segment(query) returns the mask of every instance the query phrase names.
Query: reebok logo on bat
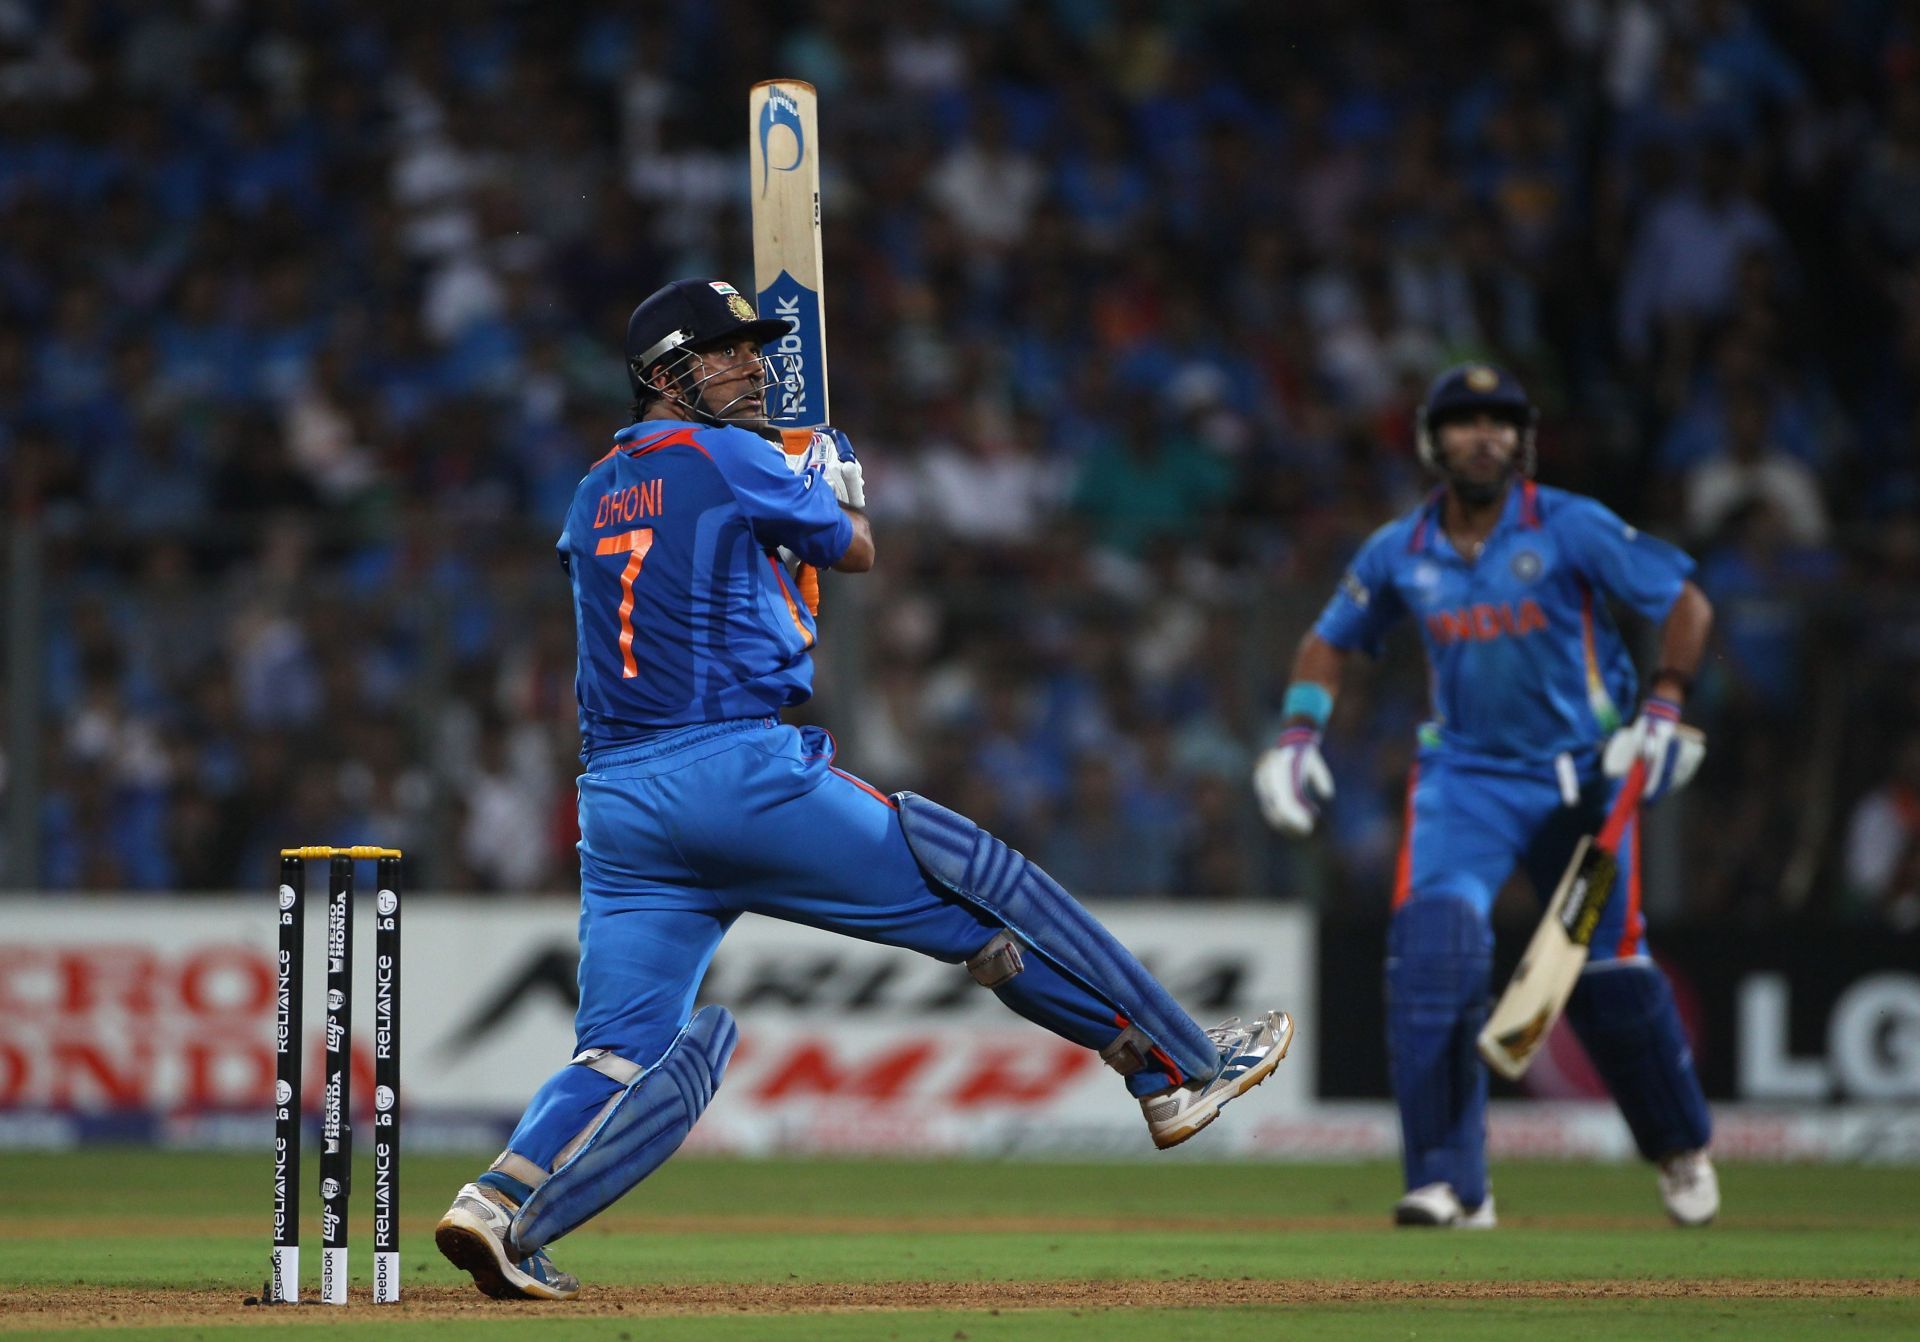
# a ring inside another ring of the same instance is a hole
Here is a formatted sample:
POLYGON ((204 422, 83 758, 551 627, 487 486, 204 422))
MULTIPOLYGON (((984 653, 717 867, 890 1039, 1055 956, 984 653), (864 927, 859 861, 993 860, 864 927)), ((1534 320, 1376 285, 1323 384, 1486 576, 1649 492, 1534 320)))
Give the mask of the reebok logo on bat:
POLYGON ((821 358, 815 334, 820 330, 818 297, 798 284, 784 269, 775 283, 760 294, 761 311, 790 322, 790 331, 766 349, 775 371, 772 419, 783 422, 806 422, 811 414, 811 381, 816 379, 821 358))

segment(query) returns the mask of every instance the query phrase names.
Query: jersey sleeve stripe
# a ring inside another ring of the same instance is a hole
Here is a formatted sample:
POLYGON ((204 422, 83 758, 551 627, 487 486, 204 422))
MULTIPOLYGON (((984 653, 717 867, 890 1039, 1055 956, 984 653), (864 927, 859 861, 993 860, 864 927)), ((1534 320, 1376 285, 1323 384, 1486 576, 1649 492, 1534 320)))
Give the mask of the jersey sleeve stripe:
POLYGON ((852 784, 890 808, 897 810, 899 806, 890 797, 862 779, 837 767, 829 765, 830 772, 852 784))
POLYGON ((786 575, 779 562, 777 555, 769 554, 767 558, 781 592, 794 625, 801 634, 806 647, 810 649, 814 642, 814 636, 807 628, 801 617, 799 608, 794 595, 786 580, 786 575))
POLYGON ((711 455, 698 440, 695 429, 685 428, 671 431, 642 443, 637 442, 627 445, 627 456, 636 458, 673 446, 688 446, 693 447, 711 460, 711 455))
POLYGON ((1419 766, 1417 761, 1409 771, 1404 804, 1403 837, 1397 858, 1391 907, 1397 910, 1411 897, 1411 867, 1414 836, 1415 809, 1414 800, 1419 777, 1419 766))
POLYGON ((632 459, 672 446, 692 446, 711 460, 711 455, 697 439, 695 430, 687 428, 668 431, 648 440, 629 439, 616 442, 612 448, 588 468, 588 474, 613 458, 624 454, 632 459))

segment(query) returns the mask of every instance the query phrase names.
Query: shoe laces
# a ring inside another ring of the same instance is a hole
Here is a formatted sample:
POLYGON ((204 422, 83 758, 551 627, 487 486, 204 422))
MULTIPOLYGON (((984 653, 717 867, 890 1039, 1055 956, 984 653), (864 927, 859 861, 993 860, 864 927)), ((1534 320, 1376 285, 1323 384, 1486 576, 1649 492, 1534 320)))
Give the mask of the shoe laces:
POLYGON ((1220 1049, 1225 1049, 1234 1045, 1240 1037, 1246 1036, 1249 1032, 1242 1024, 1240 1018, 1236 1016, 1215 1027, 1207 1028, 1202 1033, 1220 1049))

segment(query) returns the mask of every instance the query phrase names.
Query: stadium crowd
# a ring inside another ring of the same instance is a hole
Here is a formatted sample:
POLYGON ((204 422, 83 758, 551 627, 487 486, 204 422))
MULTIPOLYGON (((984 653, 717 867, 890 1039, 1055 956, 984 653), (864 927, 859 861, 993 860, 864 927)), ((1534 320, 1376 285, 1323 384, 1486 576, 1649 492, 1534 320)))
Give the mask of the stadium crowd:
POLYGON ((821 87, 834 415, 861 446, 883 562, 871 579, 828 581, 820 718, 843 731, 843 764, 974 814, 1090 896, 1307 897, 1377 908, 1397 846, 1401 781, 1424 691, 1409 645, 1341 701, 1328 748, 1342 790, 1324 839, 1286 848, 1260 830, 1246 782, 1294 641, 1358 541, 1421 494, 1410 412, 1438 367, 1469 356, 1511 365, 1544 408, 1540 472, 1690 546, 1720 617, 1715 652, 1689 711, 1715 740, 1701 782, 1676 805, 1668 911, 1764 918, 1800 904, 1856 919, 1920 920, 1920 4, 1912 0, 1533 0, 1483 5, 1005 0, 396 5, 370 0, 0 0, 0 450, 12 600, 10 705, 6 762, 10 884, 56 890, 258 887, 280 843, 379 840, 419 854, 416 886, 565 892, 572 884, 572 628, 549 546, 572 487, 627 415, 618 344, 631 305, 667 278, 706 272, 748 283, 745 89, 772 73, 821 87))

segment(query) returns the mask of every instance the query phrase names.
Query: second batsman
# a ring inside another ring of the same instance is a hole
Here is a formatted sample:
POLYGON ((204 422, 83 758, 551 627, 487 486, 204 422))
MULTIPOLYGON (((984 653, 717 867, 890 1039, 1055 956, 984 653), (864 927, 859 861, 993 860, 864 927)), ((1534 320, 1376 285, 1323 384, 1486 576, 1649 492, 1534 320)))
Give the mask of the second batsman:
MULTIPOLYGON (((1544 899, 1580 837, 1597 829, 1636 755, 1646 760, 1643 806, 1688 782, 1704 751, 1698 737, 1676 731, 1685 696, 1703 654, 1712 614, 1685 553, 1630 526, 1594 500, 1533 482, 1535 410, 1511 374, 1480 363, 1447 370, 1430 387, 1417 423, 1421 459, 1442 483, 1418 509, 1379 529, 1365 544, 1295 657, 1280 739, 1257 762, 1254 782, 1266 819, 1281 831, 1305 836, 1335 789, 1318 744, 1351 652, 1378 653, 1385 632, 1404 615, 1415 620, 1430 667, 1433 718, 1421 727, 1394 887, 1386 969, 1388 1060, 1401 1122, 1406 1193, 1394 1210, 1400 1225, 1492 1226, 1495 1216, 1485 1154, 1488 1075, 1474 1044, 1488 1012, 1492 958, 1491 905, 1517 863, 1544 899), (1610 598, 1660 624, 1660 661, 1632 722, 1622 709, 1636 701, 1636 670, 1605 606, 1610 598)), ((1650 1162, 1670 1217, 1689 1226, 1712 1220, 1720 1198, 1709 1157, 1710 1117, 1667 981, 1649 956, 1642 913, 1638 822, 1623 839, 1617 879, 1565 1013, 1650 1162)))

